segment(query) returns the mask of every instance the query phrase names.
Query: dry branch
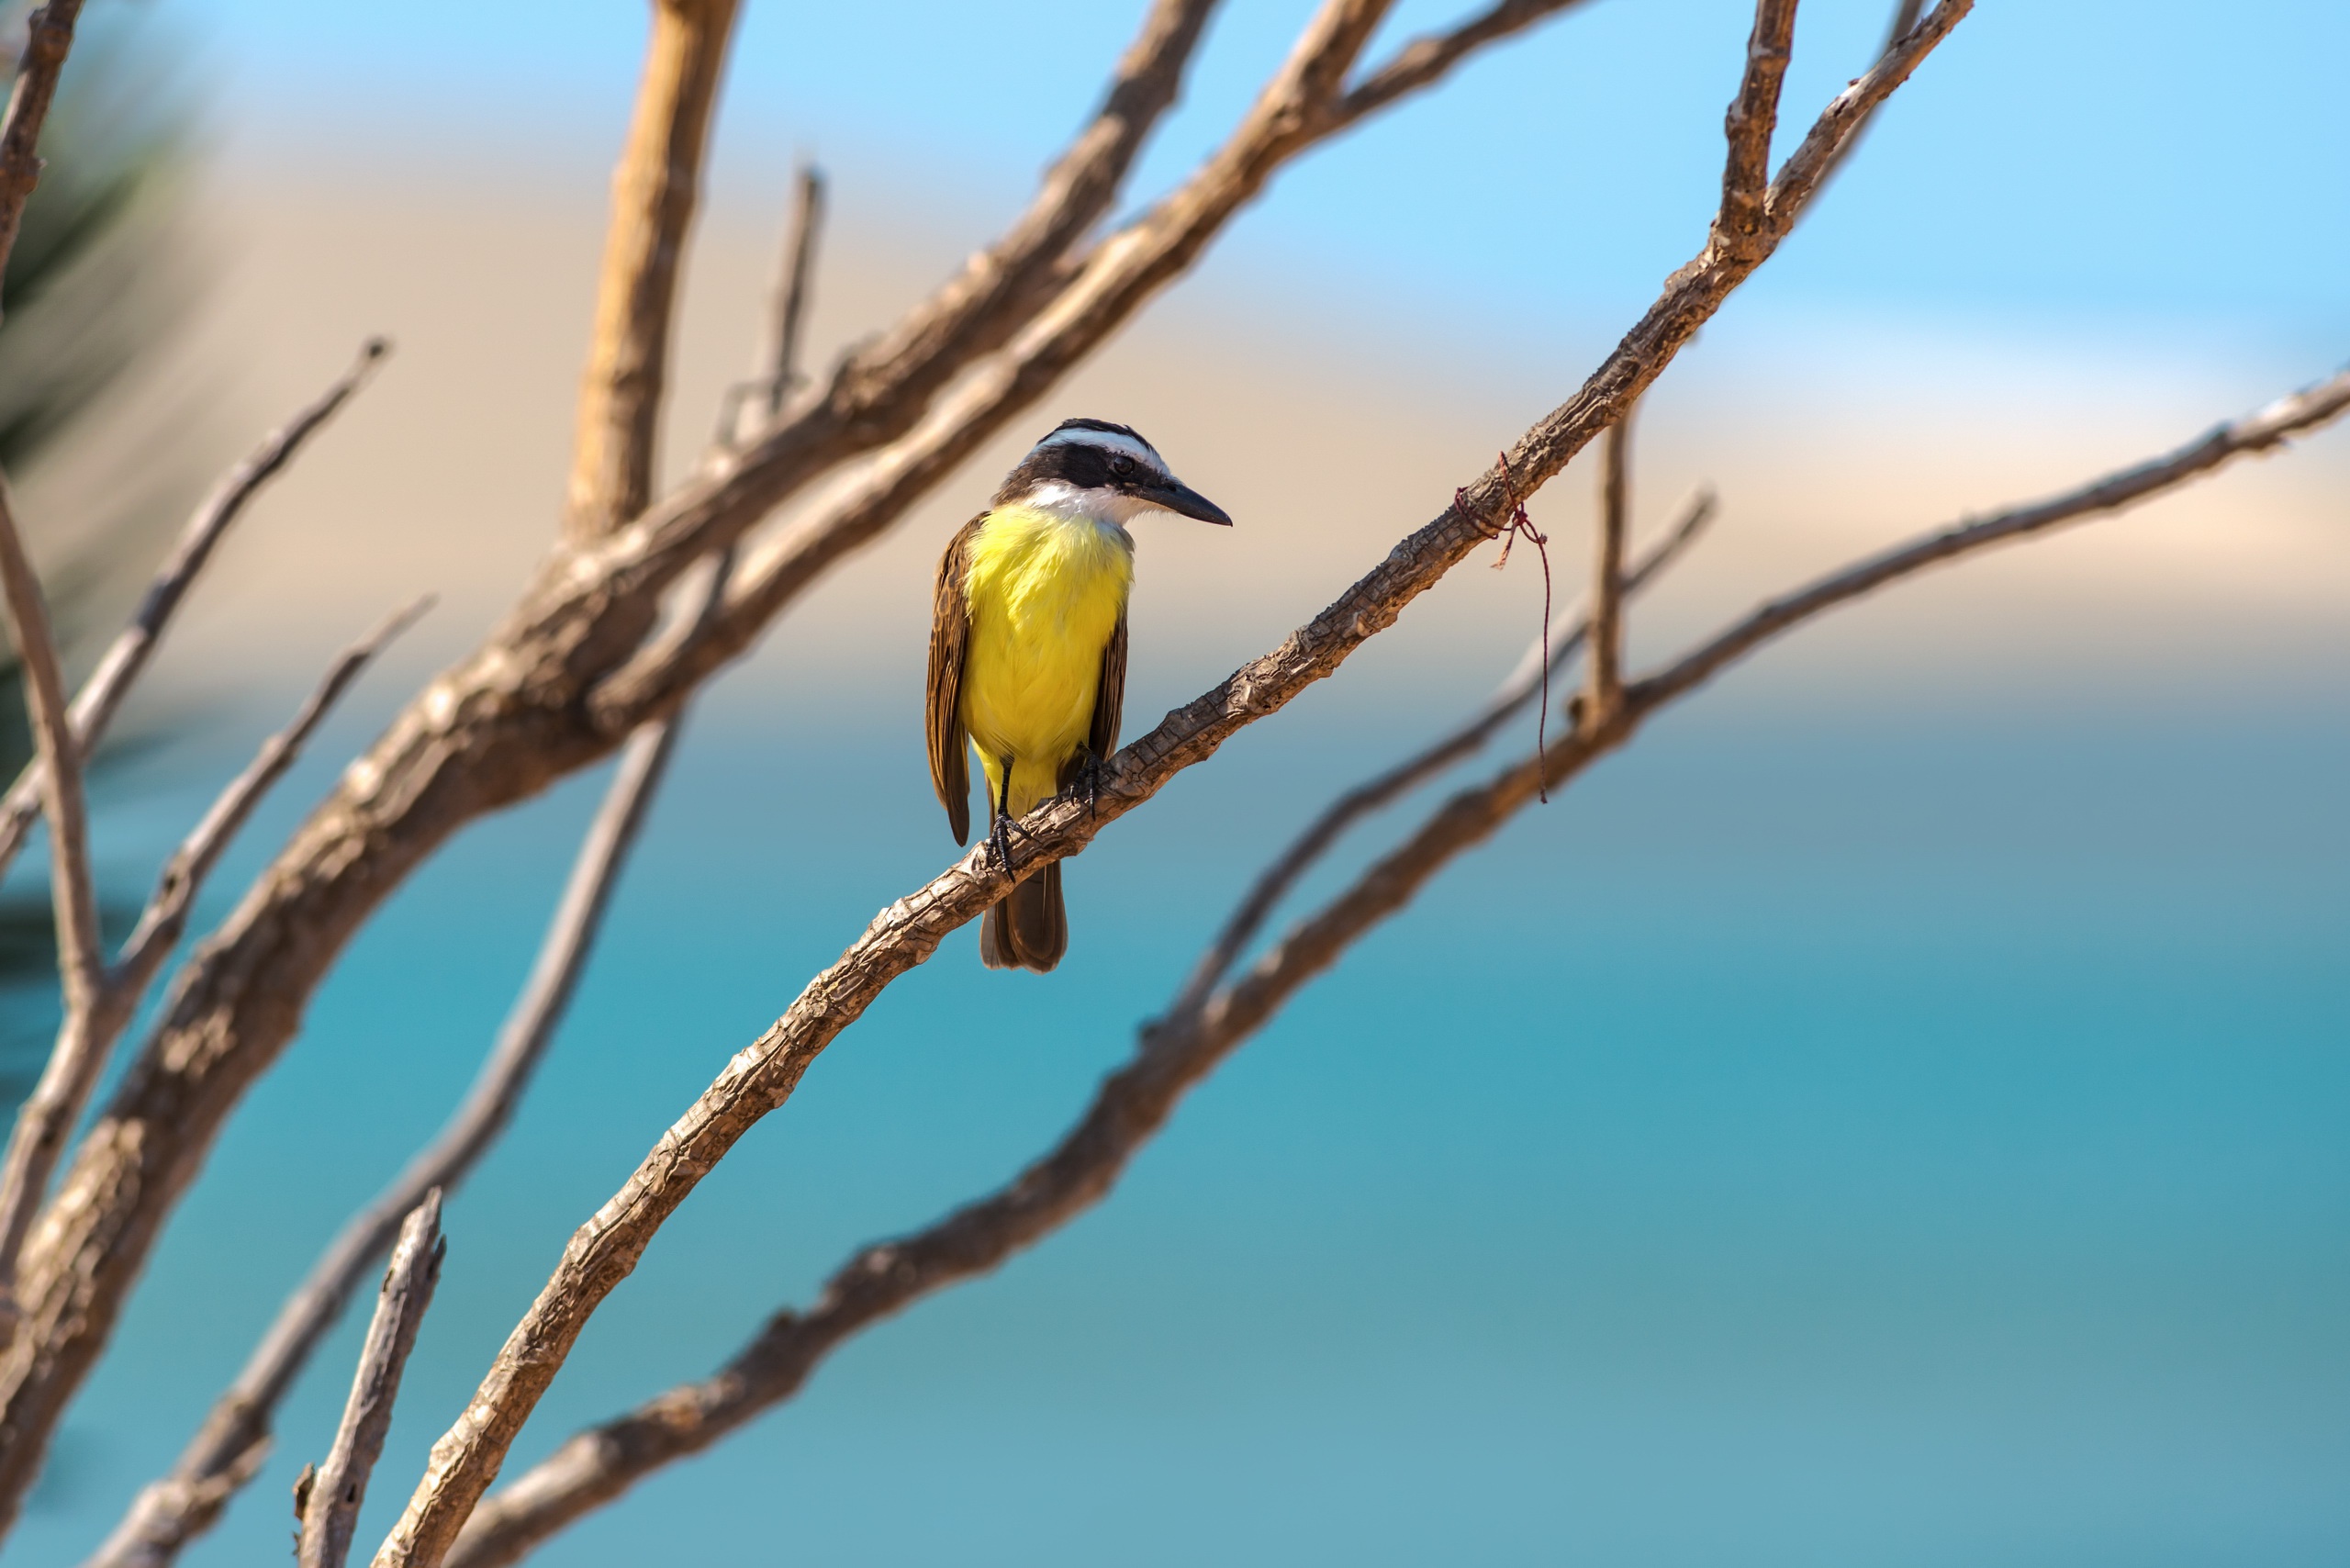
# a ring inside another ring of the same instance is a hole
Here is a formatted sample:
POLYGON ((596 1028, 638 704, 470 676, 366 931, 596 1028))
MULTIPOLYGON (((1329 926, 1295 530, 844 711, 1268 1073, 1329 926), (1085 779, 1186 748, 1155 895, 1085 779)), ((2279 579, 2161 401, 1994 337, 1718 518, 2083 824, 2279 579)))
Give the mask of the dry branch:
MULTIPOLYGON (((1561 613, 1482 710, 1460 726, 1417 752, 1338 795, 1267 868, 1204 952, 1168 1012, 1169 1017, 1190 1014, 1204 1003, 1282 900, 1349 827, 1480 750, 1506 724, 1536 700, 1543 689, 1545 641, 1549 644, 1548 673, 1557 675, 1583 650, 1593 626, 1587 609, 1575 605, 1561 613)), ((1624 594, 1628 599, 1651 583, 1698 537, 1712 517, 1716 502, 1710 490, 1699 494, 1673 527, 1624 577, 1624 594)))
MULTIPOLYGON (((591 550, 558 557, 486 644, 420 693, 267 868, 226 926, 198 955, 58 1189, 27 1253, 27 1301, 36 1324, 0 1366, 0 1516, 12 1511, 37 1468, 60 1412, 105 1343, 149 1249, 233 1105, 289 1040, 308 997, 351 935, 408 874, 462 825, 607 754, 641 719, 674 709, 690 682, 677 683, 644 708, 590 713, 582 697, 630 656, 656 618, 660 593, 713 545, 734 537, 814 474, 913 423, 934 389, 1012 328, 948 332, 936 354, 876 376, 871 352, 721 475, 691 484, 591 550)), ((1140 286, 1087 298, 1080 334, 1064 342, 1032 389, 1040 393, 1192 260, 1218 226, 1282 159, 1272 156, 1231 200, 1209 203, 1211 221, 1105 241, 1131 261, 1138 242, 1168 245, 1140 286)), ((1832 110, 1823 134, 1832 146, 1845 114, 1864 115, 1944 33, 1957 13, 1947 6, 1832 110)), ((1703 267, 1704 279, 1675 284, 1673 310, 1730 280, 1703 267)), ((953 285, 909 319, 969 314, 953 285)), ((1633 348, 1643 353, 1674 334, 1670 321, 1643 327, 1633 348)), ((1047 298, 995 320, 1043 319, 1047 298)), ((737 651, 757 628, 734 622, 737 651)), ((1310 137, 1281 144, 1291 153, 1313 144, 1310 137)), ((1791 223, 1799 190, 1780 208, 1791 223)))
POLYGON ((39 579, 25 549, 4 478, 0 480, 0 585, 21 663, 28 711, 43 767, 43 805, 51 834, 51 889, 64 1018, 41 1077, 18 1114, 0 1169, 0 1312, 8 1312, 19 1249, 64 1142, 85 1103, 113 1037, 101 1016, 108 990, 90 853, 80 748, 76 747, 52 631, 39 579))
MULTIPOLYGON (((2350 411, 2349 372, 2169 455, 2050 500, 1934 534, 1830 577, 1758 613, 1628 691, 1627 712, 1604 730, 1582 729, 1443 802, 1412 834, 1266 952, 1241 979, 1193 1004, 1189 984, 1055 1148, 1009 1183, 911 1235, 863 1248, 833 1274, 806 1312, 780 1311, 713 1376, 671 1389, 628 1414, 582 1431, 479 1505, 447 1560, 447 1568, 502 1568, 666 1464, 700 1450, 797 1392, 827 1353, 857 1332, 938 1291, 987 1271, 1105 1197, 1134 1156, 1165 1124, 1181 1098, 1365 933, 1398 911, 1455 857, 1484 840, 1536 797, 1545 777, 1553 789, 1633 736, 1639 722, 1733 659, 1826 610, 1937 563, 2031 532, 2141 502, 2211 471, 2234 455, 2265 452, 2350 411)), ((1229 924, 1242 924, 1256 898, 1253 890, 1229 924)), ((1209 968, 1222 940, 1202 960, 1209 968)))
POLYGON ((1628 444, 1635 412, 1630 409, 1610 428, 1603 441, 1600 505, 1596 526, 1587 678, 1583 701, 1582 722, 1603 724, 1620 703, 1625 582, 1623 559, 1629 506, 1628 444))
POLYGON ((1791 59, 1797 0, 1757 0, 1745 74, 1724 119, 1727 148, 1721 207, 1714 226, 1717 242, 1736 252, 1761 243, 1767 219, 1762 207, 1771 177, 1769 157, 1785 74, 1791 59))
MULTIPOLYGON (((620 1192, 576 1232, 553 1276, 513 1332, 466 1410, 439 1442, 407 1510, 375 1556, 376 1568, 436 1568, 593 1311, 632 1269, 663 1222, 752 1125, 787 1100, 809 1065, 897 977, 927 958, 946 935, 1002 898, 1013 881, 981 847, 912 895, 885 909, 835 964, 813 980, 773 1026, 744 1050, 647 1157, 620 1192)), ((1455 501, 1313 621, 1112 759, 1097 801, 1059 801, 1024 820, 1022 875, 1080 850, 1102 827, 1146 801, 1171 778, 1336 668, 1475 547, 1497 535, 1516 507, 1632 404, 1765 254, 1709 246, 1668 282, 1665 293, 1578 393, 1526 435, 1505 460, 1455 493, 1455 501)), ((1944 0, 1926 24, 1831 104, 1788 167, 1820 158, 1906 76, 1970 7, 1970 0, 1944 0)), ((1267 97, 1276 102, 1364 21, 1363 9, 1334 6, 1323 14, 1267 97)), ((1772 245, 1791 228, 1809 182, 1768 212, 1772 245)))
MULTIPOLYGON (((144 1487, 85 1568, 167 1568, 195 1539, 211 1529, 233 1495, 258 1472, 271 1447, 275 1411, 406 1216, 432 1192, 454 1193, 508 1126, 570 1005, 626 861, 673 756, 683 713, 647 723, 632 735, 579 847, 526 983, 465 1098, 450 1120, 388 1187, 344 1225, 286 1300, 231 1386, 221 1394, 169 1474, 144 1487)), ((772 414, 793 379, 822 220, 822 175, 809 166, 799 173, 792 231, 778 277, 775 317, 746 387, 761 396, 758 410, 772 414)), ((682 615, 688 626, 710 614, 723 588, 728 564, 722 552, 682 615)), ((736 409, 722 409, 712 450, 722 451, 731 441, 736 409)))
MULTIPOLYGON (((75 698, 72 711, 76 743, 83 756, 92 754, 160 641, 166 625, 221 538, 267 482, 285 468, 303 446, 364 384, 390 349, 385 339, 370 339, 362 348, 356 362, 318 398, 301 409, 219 480, 191 516, 125 628, 110 644, 75 698)), ((0 875, 7 869, 39 810, 41 773, 38 758, 25 767, 0 803, 0 875)))
MULTIPOLYGON (((821 470, 912 425, 934 390, 1046 306, 1066 248, 1109 207, 1134 151, 1173 93, 1206 6, 1160 4, 1125 59, 1102 114, 1048 177, 1037 202, 1006 239, 873 348, 853 356, 805 413, 791 415, 719 476, 697 482, 591 551, 558 560, 479 652, 423 691, 286 846, 215 940, 197 956, 36 1228, 40 1323, 0 1367, 0 1519, 10 1515, 37 1468, 59 1413, 102 1347, 149 1249, 231 1107, 289 1040, 304 1002, 351 934, 419 863, 464 823, 606 754, 638 722, 682 701, 684 683, 610 727, 589 721, 579 695, 626 658, 654 622, 666 584, 821 470)), ((1076 363, 1195 254, 1215 225, 1196 228, 1148 287, 1128 291, 1065 343, 1059 371, 1076 363)), ((738 651, 755 629, 735 622, 738 651)))
MULTIPOLYGON (((298 757, 300 748, 341 694, 388 641, 413 622, 430 602, 428 599, 394 616, 341 656, 287 727, 266 740, 252 763, 226 789, 167 865, 136 928, 113 967, 98 962, 79 1004, 68 959, 67 1011, 42 1078, 20 1111, 0 1181, 0 1282, 20 1247, 59 1156, 121 1031, 180 935, 203 880, 268 790, 298 757)), ((79 796, 79 768, 70 764, 61 773, 79 796)), ((97 952, 94 891, 90 892, 91 949, 97 952)))
POLYGON ((613 181, 613 205, 602 261, 588 361, 582 378, 565 521, 567 537, 592 541, 640 512, 651 498, 657 431, 678 273, 697 197, 707 134, 737 8, 735 0, 655 0, 634 113, 613 181))
POLYGON ((17 240, 26 205, 41 174, 42 162, 38 153, 39 141, 74 32, 82 0, 50 0, 28 16, 25 49, 16 61, 16 74, 0 129, 0 273, 4 273, 17 240))
POLYGON ((270 789, 291 768, 308 742, 339 700, 380 653, 432 606, 430 594, 389 616, 341 653, 288 723, 265 740, 247 767, 226 787, 160 873, 155 889, 117 958, 111 983, 128 992, 126 1000, 133 1005, 182 935, 202 883, 270 789))
POLYGON ((446 1248, 440 1232, 441 1194, 436 1188, 404 1220, 383 1281, 339 1428, 325 1462, 314 1473, 307 1472, 300 1490, 301 1527, 297 1555, 298 1568, 344 1568, 369 1478, 387 1434, 404 1368, 434 1292, 446 1248))
MULTIPOLYGON (((874 453, 858 482, 744 564, 722 610, 701 636, 648 650, 595 690, 592 707, 599 727, 615 734, 659 711, 744 649, 784 608, 840 561, 875 541, 919 498, 1062 376, 1164 286, 1195 262, 1209 241, 1283 164, 1408 92, 1433 84, 1472 49, 1568 8, 1577 1, 1502 6, 1451 36, 1407 46, 1396 64, 1371 74, 1382 90, 1357 107, 1338 85, 1387 6, 1330 0, 1305 31, 1287 62, 1230 138, 1179 188, 1066 269, 1067 281, 1051 305, 913 427, 874 453)), ((604 570, 620 575, 644 569, 683 540, 739 533, 722 485, 706 497, 681 495, 643 519, 644 538, 608 558, 604 570)), ((778 450, 773 437, 744 460, 760 462, 778 450)))

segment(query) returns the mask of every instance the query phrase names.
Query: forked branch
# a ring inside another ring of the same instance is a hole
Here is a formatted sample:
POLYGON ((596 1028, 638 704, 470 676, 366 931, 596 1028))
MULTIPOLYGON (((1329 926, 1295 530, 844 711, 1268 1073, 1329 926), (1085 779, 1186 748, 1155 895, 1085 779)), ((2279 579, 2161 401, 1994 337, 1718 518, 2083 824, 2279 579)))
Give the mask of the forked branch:
MULTIPOLYGON (((75 743, 84 757, 93 754, 160 641, 170 621, 219 542, 254 498, 360 388, 389 352, 389 342, 378 337, 364 344, 355 362, 319 396, 266 438, 216 485, 192 514, 167 557, 156 572, 130 620, 112 642, 75 697, 72 710, 75 743)), ((0 803, 0 874, 5 874, 40 809, 41 765, 37 758, 24 768, 0 803)))
POLYGON ((441 1193, 435 1189, 404 1220, 380 1289, 339 1428, 325 1462, 297 1484, 297 1511, 302 1520, 297 1553, 298 1568, 344 1568, 370 1476, 387 1435, 405 1365, 432 1298, 446 1249, 440 1229, 441 1193))
POLYGON ((0 586, 21 664, 27 707, 43 770, 43 802, 50 831, 52 901, 64 1018, 42 1076, 17 1115, 0 1170, 0 1313, 12 1315, 15 1266, 28 1226, 71 1126, 80 1113, 111 1038, 98 1015, 106 1002, 107 984, 89 846, 81 752, 76 746, 52 632, 39 581, 23 544, 5 480, 0 478, 0 586))
MULTIPOLYGON (((782 1310, 711 1377, 675 1387, 627 1414, 580 1432, 480 1504, 447 1560, 448 1568, 502 1568, 665 1465, 701 1450, 795 1394, 830 1351, 857 1333, 932 1294, 987 1272, 1105 1197, 1137 1151, 1163 1127, 1184 1094, 1275 1016, 1286 1002, 1463 853, 1482 843, 1535 798, 1545 775, 1555 790, 1598 756, 1628 743, 1638 724, 1619 721, 1602 732, 1583 728, 1443 802, 1402 843, 1275 944, 1238 980, 1194 1003, 1186 987, 1056 1147, 1009 1183, 913 1234, 863 1248, 832 1275, 808 1310, 782 1310)), ((2165 457, 2042 503, 1936 534, 1830 577, 1779 602, 1804 609, 1742 622, 1657 677, 1628 689, 1637 721, 1685 694, 1731 659, 1838 604, 1941 562, 2010 539, 2154 498, 2244 454, 2266 452, 2350 410, 2348 373, 2165 457)))
MULTIPOLYGON (((407 1510, 376 1555, 376 1568, 436 1568, 503 1461, 506 1451, 597 1306, 632 1269, 666 1218, 752 1125, 788 1099, 809 1065, 895 978, 925 960, 947 935, 1003 897, 1013 881, 982 847, 879 916, 834 966, 814 979, 773 1026, 743 1051, 651 1152, 620 1192, 576 1232, 555 1271, 514 1331, 464 1414, 438 1443, 407 1510)), ((1626 410, 1761 260, 1709 247, 1667 284, 1667 291, 1577 394, 1525 436, 1506 459, 1456 492, 1453 503, 1290 639, 1180 711, 1112 760, 1097 800, 1048 803, 1024 820, 1022 876, 1080 850, 1105 825, 1144 803, 1176 775, 1329 673, 1472 551, 1501 532, 1515 508, 1626 410)), ((1899 84, 1969 7, 1969 0, 1945 0, 1927 23, 1832 104, 1807 143, 1824 152, 1899 84)), ((1774 218, 1774 239, 1792 225, 1802 198, 1794 195, 1774 218)), ((1284 67, 1285 78, 1311 70, 1311 49, 1284 67)))
MULTIPOLYGON (((302 746, 334 703, 378 653, 431 603, 428 599, 394 616, 341 655, 288 726, 265 741, 255 758, 221 794, 164 868, 153 896, 115 964, 106 967, 97 945, 94 890, 89 895, 94 973, 77 994, 74 961, 67 958, 66 1013, 41 1078, 19 1112, 0 1175, 0 1269, 12 1270, 54 1168, 118 1038, 180 935, 204 879, 267 791, 297 759, 302 746)), ((79 767, 72 764, 42 776, 66 779, 79 798, 79 767)), ((82 875, 87 878, 86 846, 82 875)))

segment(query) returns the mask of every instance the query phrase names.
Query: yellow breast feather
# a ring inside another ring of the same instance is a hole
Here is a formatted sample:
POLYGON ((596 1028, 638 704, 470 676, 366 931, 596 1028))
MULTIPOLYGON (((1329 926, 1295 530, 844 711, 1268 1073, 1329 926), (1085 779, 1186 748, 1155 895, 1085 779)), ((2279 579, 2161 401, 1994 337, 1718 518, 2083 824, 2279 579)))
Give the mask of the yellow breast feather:
POLYGON ((969 640, 961 687, 962 717, 989 781, 991 800, 1003 795, 1003 766, 1011 765, 1009 805, 1019 815, 1058 791, 1062 769, 1087 738, 1094 706, 1102 655, 1126 605, 1133 576, 1132 539, 1116 525, 1038 509, 1013 506, 992 510, 968 546, 965 589, 969 617, 969 640))

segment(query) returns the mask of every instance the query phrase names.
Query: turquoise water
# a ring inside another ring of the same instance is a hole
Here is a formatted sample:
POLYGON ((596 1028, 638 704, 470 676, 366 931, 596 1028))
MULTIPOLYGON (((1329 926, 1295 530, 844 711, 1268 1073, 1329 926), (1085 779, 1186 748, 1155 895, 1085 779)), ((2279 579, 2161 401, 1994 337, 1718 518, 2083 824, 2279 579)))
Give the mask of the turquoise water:
MULTIPOLYGON (((2350 732, 2336 697, 2179 715, 2076 693, 2042 711, 1861 700, 1841 713, 1742 702, 1734 686, 1695 702, 1453 873, 1309 992, 1195 1097, 1106 1205, 1003 1270, 868 1333, 822 1370, 801 1399, 553 1545, 545 1562, 1965 1564, 2320 1564, 2350 1556, 2350 732)), ((1327 704, 1240 740, 1071 868, 1072 959, 1049 980, 984 974, 966 935, 891 991, 699 1192, 597 1319, 516 1455, 711 1366, 865 1238, 908 1227, 1002 1179, 1055 1134, 1170 989, 1249 870, 1334 786, 1385 755, 1327 704)), ((568 1234, 718 1069, 885 902, 936 869, 948 851, 915 734, 733 697, 694 734, 623 892, 604 954, 519 1126, 449 1212, 450 1259, 363 1534, 373 1540, 568 1234)), ((517 981, 598 781, 582 781, 460 840, 369 930, 318 1002, 306 1038, 241 1110, 73 1418, 9 1562, 71 1563, 178 1446, 316 1246, 448 1108, 517 981)), ((286 1413, 279 1454, 192 1564, 268 1561, 285 1550, 290 1479, 331 1431, 357 1335, 348 1324, 286 1413)), ((114 843, 158 839, 195 798, 183 789, 117 802, 114 843)))

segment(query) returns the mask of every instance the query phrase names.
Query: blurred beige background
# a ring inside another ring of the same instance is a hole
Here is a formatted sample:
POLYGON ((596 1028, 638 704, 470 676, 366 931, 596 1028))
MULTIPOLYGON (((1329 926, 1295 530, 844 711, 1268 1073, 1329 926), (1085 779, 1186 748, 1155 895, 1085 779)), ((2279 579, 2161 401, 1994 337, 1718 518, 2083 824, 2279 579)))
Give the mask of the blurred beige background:
MULTIPOLYGON (((457 653, 494 620, 552 534, 605 196, 586 167, 464 170, 243 157, 208 174, 192 237, 218 282, 176 363, 45 479, 44 504, 71 507, 168 445, 213 471, 320 386, 371 331, 397 342, 387 369, 250 516, 175 633, 160 691, 291 686, 390 605, 429 590, 442 602, 401 656, 410 674, 457 653)), ((1183 699, 1317 609, 1582 375, 1618 323, 1583 322, 1546 364, 1472 316, 1402 318, 1304 274, 1237 276, 1213 262, 776 632, 752 663, 757 681, 802 676, 915 691, 934 554, 1035 432, 1075 412, 1134 422, 1242 523, 1229 534, 1166 520, 1145 526, 1137 602, 1137 717, 1183 699)), ((1635 646, 1651 658, 1756 599, 1913 531, 2061 488, 2177 444, 2287 386, 2271 369, 2081 340, 1793 314, 1736 299, 1642 410, 1638 493, 1642 524, 1661 527, 1701 481, 1725 497, 1713 538, 1638 613, 1635 646)), ((2340 517, 2350 449, 2334 434, 2288 461, 2249 465, 2142 511, 1939 575, 1807 632, 1737 683, 1749 697, 1833 694, 1897 680, 1908 702, 1955 689, 2003 687, 2026 704, 2047 684, 2113 681, 2199 702, 2204 682, 2294 680, 2349 654, 2350 532, 2340 517)), ((951 193, 839 190, 815 297, 815 367, 922 294, 988 230, 951 193)), ((730 188, 708 203, 692 253, 671 401, 667 474, 685 471, 761 319, 780 224, 756 194, 730 188)), ((1505 573, 1460 571, 1339 682, 1348 693, 1475 692, 1508 666, 1539 622, 1540 574, 1528 551, 1505 573)), ((1594 477, 1582 464, 1539 499, 1562 599, 1581 584, 1594 477)))

